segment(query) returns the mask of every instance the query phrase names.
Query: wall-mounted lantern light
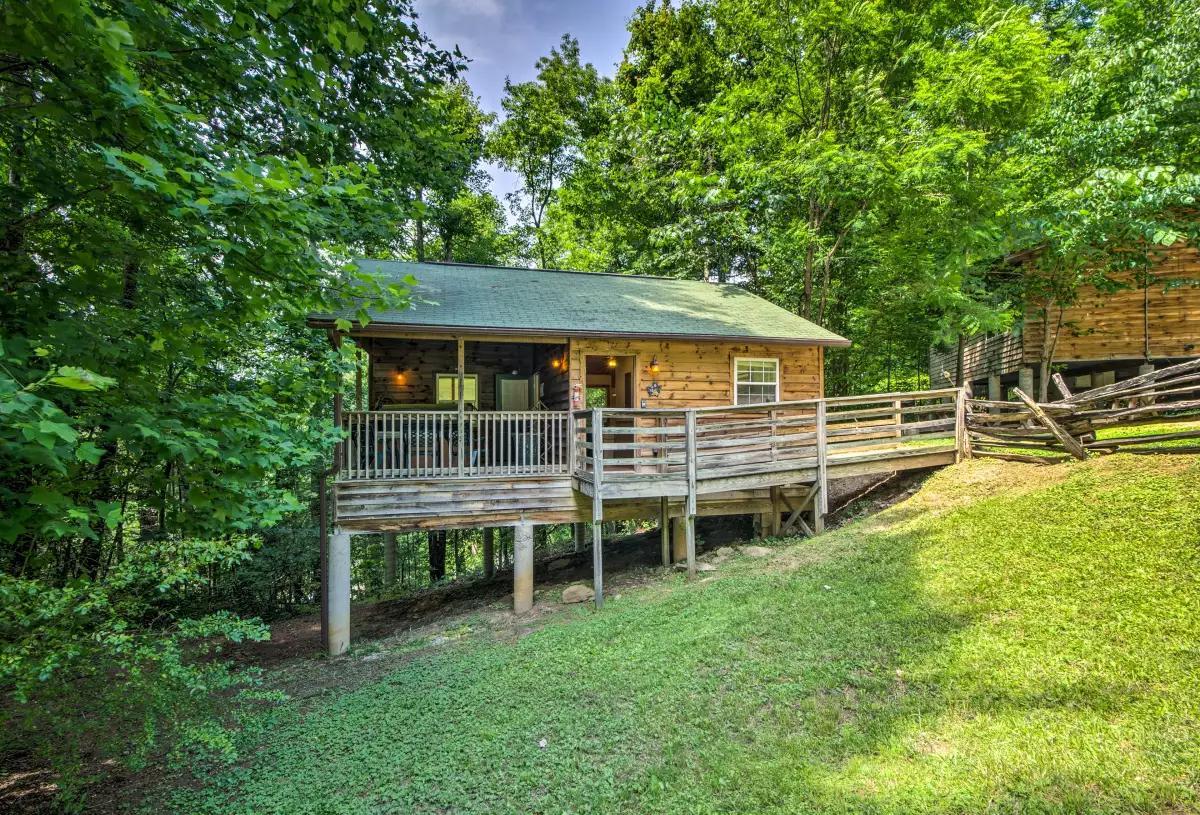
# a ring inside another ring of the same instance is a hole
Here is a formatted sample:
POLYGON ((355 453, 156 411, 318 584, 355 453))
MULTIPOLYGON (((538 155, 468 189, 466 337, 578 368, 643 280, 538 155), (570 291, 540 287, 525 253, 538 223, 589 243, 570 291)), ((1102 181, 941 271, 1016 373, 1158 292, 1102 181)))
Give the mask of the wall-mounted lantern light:
POLYGON ((613 369, 617 368, 617 360, 615 356, 608 356, 606 363, 608 368, 613 369))
POLYGON ((660 365, 658 361, 656 356, 652 358, 649 364, 649 371, 653 374, 658 374, 660 371, 660 365))

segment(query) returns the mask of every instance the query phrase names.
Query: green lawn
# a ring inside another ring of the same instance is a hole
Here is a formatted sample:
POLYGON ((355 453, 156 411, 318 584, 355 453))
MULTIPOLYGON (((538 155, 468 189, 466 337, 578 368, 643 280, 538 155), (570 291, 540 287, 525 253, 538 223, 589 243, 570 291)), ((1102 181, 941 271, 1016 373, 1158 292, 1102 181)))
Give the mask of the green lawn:
MULTIPOLYGON (((247 761, 168 795, 176 811, 194 813, 601 812, 958 813, 999 812, 1193 812, 1200 798, 1200 457, 1114 456, 1052 468, 979 460, 942 471, 908 502, 813 541, 786 541, 769 558, 734 557, 695 584, 665 573, 660 584, 624 592, 600 613, 578 607, 513 643, 469 633, 450 644, 411 652, 372 680, 277 709, 247 729, 247 761)), ((315 668, 335 675, 371 655, 365 647, 345 661, 315 668)))

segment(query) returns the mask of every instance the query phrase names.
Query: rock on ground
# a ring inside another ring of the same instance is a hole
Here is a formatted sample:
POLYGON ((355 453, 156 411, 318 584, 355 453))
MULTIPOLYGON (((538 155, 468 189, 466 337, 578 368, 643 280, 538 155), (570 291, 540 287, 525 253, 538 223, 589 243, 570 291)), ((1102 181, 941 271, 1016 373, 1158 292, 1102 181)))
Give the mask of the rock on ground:
POLYGON ((761 546, 745 546, 740 549, 742 554, 752 557, 764 557, 769 555, 773 552, 770 548, 761 546))
POLYGON ((563 591, 562 600, 563 604, 580 603, 590 601, 594 599, 594 590, 589 586, 582 584, 572 584, 563 591))

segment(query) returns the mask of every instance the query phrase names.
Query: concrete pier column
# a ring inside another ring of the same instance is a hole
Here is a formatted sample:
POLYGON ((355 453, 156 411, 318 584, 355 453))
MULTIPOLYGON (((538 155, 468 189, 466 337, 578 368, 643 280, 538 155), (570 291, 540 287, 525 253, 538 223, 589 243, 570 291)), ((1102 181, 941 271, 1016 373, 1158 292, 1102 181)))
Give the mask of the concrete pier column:
POLYGON ((527 612, 532 609, 533 603, 533 525, 529 523, 520 523, 514 529, 514 555, 513 559, 514 587, 514 611, 519 614, 527 612))
POLYGON ((384 585, 390 588, 395 584, 397 568, 396 533, 392 532, 384 532, 383 537, 384 575, 384 585))
POLYGON ((1018 385, 1022 391, 1032 398, 1036 399, 1037 395, 1034 389, 1034 371, 1032 367, 1021 367, 1018 373, 1018 385))
POLYGON ((1002 401, 1003 397, 1001 382, 1001 377, 997 375, 989 375, 987 381, 988 400, 993 401, 1002 401))
POLYGON ((336 528, 329 536, 325 581, 328 600, 328 625, 326 635, 326 647, 329 656, 337 656, 348 651, 350 640, 351 551, 350 533, 336 528))
POLYGON ((1155 364, 1147 362, 1139 366, 1138 371, 1138 375, 1140 376, 1152 373, 1156 370, 1155 364))

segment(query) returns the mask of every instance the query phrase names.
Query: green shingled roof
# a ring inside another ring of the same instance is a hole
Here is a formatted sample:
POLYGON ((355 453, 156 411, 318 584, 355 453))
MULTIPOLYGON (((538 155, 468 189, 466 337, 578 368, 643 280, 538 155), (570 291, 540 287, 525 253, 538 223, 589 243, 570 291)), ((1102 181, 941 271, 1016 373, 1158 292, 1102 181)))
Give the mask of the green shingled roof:
MULTIPOLYGON (((513 333, 750 339, 846 346, 849 341, 734 285, 658 277, 459 264, 363 260, 358 263, 364 270, 399 281, 410 274, 417 279, 413 305, 407 310, 371 312, 374 323, 435 331, 467 329, 513 333)), ((350 311, 343 315, 315 314, 309 318, 316 325, 332 321, 335 316, 353 317, 350 311)))

